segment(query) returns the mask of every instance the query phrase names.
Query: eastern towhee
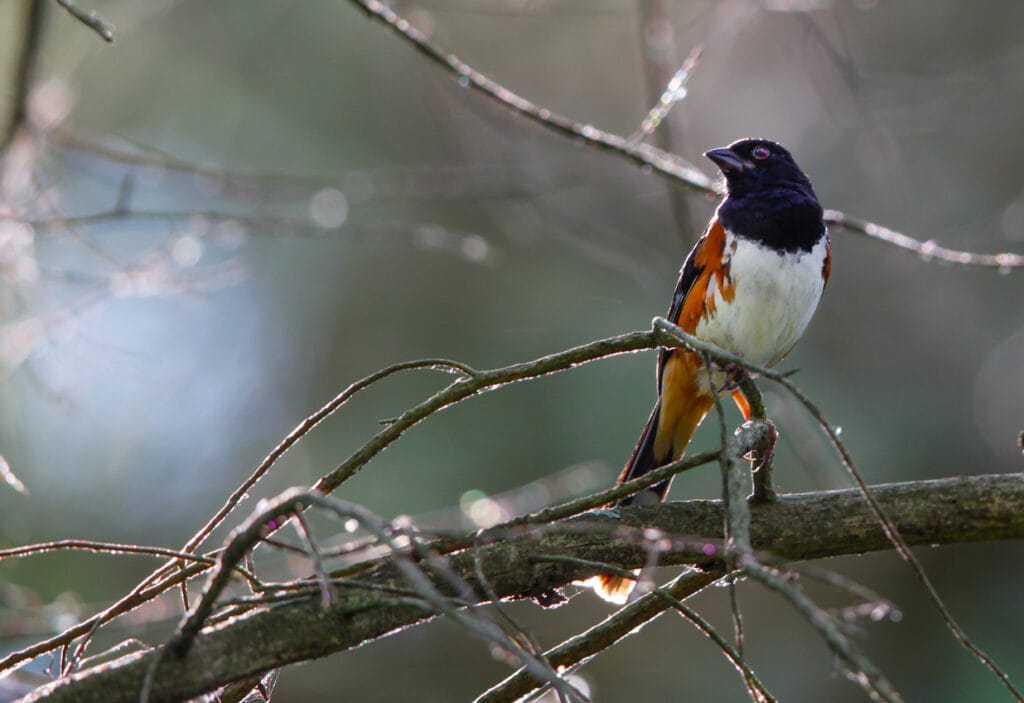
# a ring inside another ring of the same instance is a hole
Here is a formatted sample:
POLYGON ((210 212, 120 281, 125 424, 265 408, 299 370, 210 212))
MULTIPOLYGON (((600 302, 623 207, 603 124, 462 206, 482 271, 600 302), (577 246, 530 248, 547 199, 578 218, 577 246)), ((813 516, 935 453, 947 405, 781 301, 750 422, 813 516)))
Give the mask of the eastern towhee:
MULTIPOLYGON (((764 367, 778 363, 800 339, 815 310, 830 273, 831 250, 822 210, 809 180, 783 146, 765 139, 745 139, 704 153, 725 174, 726 194, 701 237, 684 262, 667 318, 687 332, 764 367)), ((722 370, 712 370, 711 379, 698 353, 675 348, 660 350, 657 365, 658 400, 636 446, 618 480, 618 484, 643 475, 682 456, 696 428, 714 404, 712 393, 731 393, 745 418, 749 420, 750 404, 722 370)), ((606 599, 623 603, 634 585, 631 580, 614 576, 598 576, 594 588, 606 599)), ((668 480, 620 501, 617 505, 663 501, 669 489, 668 480)))

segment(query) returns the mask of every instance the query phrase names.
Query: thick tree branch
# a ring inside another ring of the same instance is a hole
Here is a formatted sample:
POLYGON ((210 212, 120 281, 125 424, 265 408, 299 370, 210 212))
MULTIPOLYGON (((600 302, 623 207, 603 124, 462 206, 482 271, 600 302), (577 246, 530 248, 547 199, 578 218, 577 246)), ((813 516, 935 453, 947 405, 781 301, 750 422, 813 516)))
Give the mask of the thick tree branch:
MULTIPOLYGON (((186 656, 178 658, 162 648, 128 656, 51 683, 23 699, 23 703, 42 701, 107 702, 136 701, 145 673, 156 657, 162 658, 152 681, 152 701, 178 701, 270 669, 348 649, 434 617, 423 605, 376 590, 352 590, 339 594, 325 611, 315 593, 280 605, 264 608, 202 630, 186 656)), ((548 554, 639 568, 650 559, 643 539, 623 539, 638 528, 652 526, 677 537, 673 549, 660 553, 660 564, 720 565, 720 541, 723 518, 721 502, 702 500, 588 513, 543 529, 480 548, 481 567, 495 593, 504 598, 532 598, 595 574, 595 568, 572 563, 544 561, 548 554)), ((941 544, 1024 537, 1024 474, 1005 474, 891 484, 871 489, 909 544, 941 544)), ((804 560, 892 548, 858 489, 845 490, 781 496, 779 502, 753 507, 751 532, 753 547, 786 560, 804 560)), ((360 578, 381 587, 408 587, 400 569, 391 561, 360 578)), ((470 583, 476 583, 473 549, 451 555, 449 568, 470 583)), ((435 579, 438 590, 450 592, 443 577, 435 579)))

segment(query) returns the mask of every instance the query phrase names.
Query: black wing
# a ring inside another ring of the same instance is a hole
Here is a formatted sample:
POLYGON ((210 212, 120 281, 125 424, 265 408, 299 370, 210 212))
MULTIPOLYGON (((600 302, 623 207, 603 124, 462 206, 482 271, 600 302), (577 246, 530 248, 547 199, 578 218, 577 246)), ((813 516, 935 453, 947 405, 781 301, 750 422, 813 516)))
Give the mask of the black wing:
MULTIPOLYGON (((687 296, 704 267, 695 263, 699 252, 704 245, 716 220, 712 220, 712 222, 691 251, 684 262, 667 316, 667 320, 677 325, 687 296)), ((662 377, 665 364, 674 349, 660 348, 657 366, 657 388, 660 397, 662 387, 662 377)))

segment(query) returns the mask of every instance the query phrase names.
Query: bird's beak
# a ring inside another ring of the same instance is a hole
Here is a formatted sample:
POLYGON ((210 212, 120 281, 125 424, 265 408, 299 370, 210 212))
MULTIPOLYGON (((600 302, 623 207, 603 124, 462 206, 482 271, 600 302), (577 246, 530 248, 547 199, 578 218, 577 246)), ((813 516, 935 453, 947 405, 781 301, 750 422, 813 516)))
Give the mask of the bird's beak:
POLYGON ((706 151, 703 155, 716 164, 723 174, 727 174, 736 171, 746 171, 751 165, 740 157, 729 148, 718 148, 706 151))

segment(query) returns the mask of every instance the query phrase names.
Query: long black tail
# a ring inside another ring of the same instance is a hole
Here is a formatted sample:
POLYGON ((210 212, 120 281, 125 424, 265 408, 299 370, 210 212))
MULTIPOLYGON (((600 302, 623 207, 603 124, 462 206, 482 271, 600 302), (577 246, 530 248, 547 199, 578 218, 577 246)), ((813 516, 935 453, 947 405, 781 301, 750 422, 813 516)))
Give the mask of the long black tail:
MULTIPOLYGON (((654 407, 635 448, 617 480, 617 485, 627 481, 644 475, 659 466, 654 454, 654 445, 661 407, 660 400, 654 407)), ((588 582, 599 596, 608 601, 619 604, 625 603, 635 584, 633 580, 614 575, 603 574, 595 577, 588 582)), ((646 504, 663 501, 669 487, 669 481, 663 481, 640 492, 619 500, 614 505, 629 505, 635 503, 646 504)))
MULTIPOLYGON (((629 459, 625 465, 617 481, 617 485, 629 480, 643 476, 659 466, 662 462, 657 461, 654 454, 654 445, 660 414, 661 404, 660 400, 655 405, 640 437, 629 459)), ((618 501, 615 505, 628 505, 636 503, 646 504, 663 501, 668 491, 670 481, 663 481, 648 488, 618 501)))

